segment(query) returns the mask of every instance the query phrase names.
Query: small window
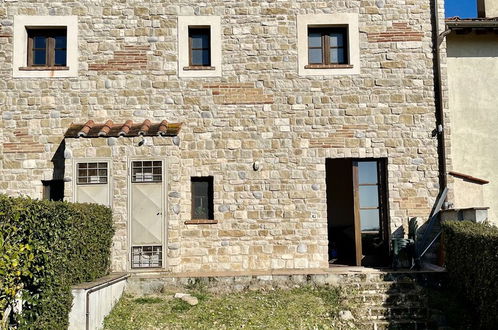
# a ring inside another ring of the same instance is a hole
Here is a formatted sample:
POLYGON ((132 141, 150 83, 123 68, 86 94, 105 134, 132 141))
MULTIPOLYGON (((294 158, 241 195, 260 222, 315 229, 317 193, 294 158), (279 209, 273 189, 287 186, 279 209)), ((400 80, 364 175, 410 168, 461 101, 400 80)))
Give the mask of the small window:
POLYGON ((162 182, 162 161, 132 161, 132 183, 145 183, 149 182, 154 183, 158 183, 162 182))
POLYGON ((347 28, 308 28, 308 65, 322 65, 345 64, 349 64, 347 49, 348 49, 347 42, 347 28))
POLYGON ((28 47, 27 51, 28 57, 27 61, 28 67, 67 67, 67 29, 63 28, 59 28, 57 29, 27 29, 28 37, 28 47))
POLYGON ((198 66, 203 67, 207 67, 211 66, 210 50, 210 27, 189 27, 189 65, 194 67, 198 66))
POLYGON ((97 162, 93 163, 77 163, 77 185, 92 184, 108 184, 108 164, 105 162, 97 162))
POLYGON ((192 219, 195 220, 199 219, 210 220, 214 220, 214 216, 213 195, 213 176, 207 177, 192 177, 191 180, 192 204, 192 219))

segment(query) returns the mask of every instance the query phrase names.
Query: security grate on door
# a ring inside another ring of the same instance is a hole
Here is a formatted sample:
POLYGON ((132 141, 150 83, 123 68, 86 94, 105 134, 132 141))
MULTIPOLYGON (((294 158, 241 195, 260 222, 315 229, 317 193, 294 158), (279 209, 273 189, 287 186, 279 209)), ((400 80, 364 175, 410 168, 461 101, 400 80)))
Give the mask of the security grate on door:
POLYGON ((132 268, 158 268, 162 267, 162 246, 133 246, 132 249, 132 268))

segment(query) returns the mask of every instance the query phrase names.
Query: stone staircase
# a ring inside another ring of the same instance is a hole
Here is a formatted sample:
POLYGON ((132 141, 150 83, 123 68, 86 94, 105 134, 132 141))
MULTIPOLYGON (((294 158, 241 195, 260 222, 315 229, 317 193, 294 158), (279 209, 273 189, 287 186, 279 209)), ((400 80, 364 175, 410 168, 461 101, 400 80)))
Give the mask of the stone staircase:
POLYGON ((355 325, 360 329, 440 329, 435 317, 439 314, 429 308, 428 303, 427 288, 437 287, 444 277, 444 273, 430 272, 388 272, 390 273, 370 274, 363 276, 355 276, 348 280, 344 279, 342 285, 345 298, 355 317, 355 325))
POLYGON ((345 306, 352 314, 353 319, 348 317, 342 319, 356 329, 445 329, 436 322, 441 319, 441 313, 430 309, 427 303, 428 299, 427 288, 439 288, 445 280, 446 272, 441 269, 417 271, 402 271, 382 270, 359 267, 344 267, 340 266, 327 269, 305 270, 282 270, 254 272, 253 274, 225 273, 201 274, 186 274, 182 276, 162 273, 152 274, 133 274, 128 281, 127 292, 138 295, 156 294, 162 292, 164 286, 183 287, 198 283, 211 291, 220 293, 239 292, 246 290, 271 289, 276 288, 287 289, 305 285, 320 286, 340 286, 345 302, 345 306))

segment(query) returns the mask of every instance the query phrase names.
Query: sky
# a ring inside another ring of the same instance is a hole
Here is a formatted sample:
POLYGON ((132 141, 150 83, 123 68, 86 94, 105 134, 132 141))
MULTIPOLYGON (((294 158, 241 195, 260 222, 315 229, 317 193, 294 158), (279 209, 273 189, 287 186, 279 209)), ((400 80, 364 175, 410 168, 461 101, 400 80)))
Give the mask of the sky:
POLYGON ((477 17, 477 0, 445 0, 445 16, 448 17, 458 16, 462 18, 473 18, 477 17))

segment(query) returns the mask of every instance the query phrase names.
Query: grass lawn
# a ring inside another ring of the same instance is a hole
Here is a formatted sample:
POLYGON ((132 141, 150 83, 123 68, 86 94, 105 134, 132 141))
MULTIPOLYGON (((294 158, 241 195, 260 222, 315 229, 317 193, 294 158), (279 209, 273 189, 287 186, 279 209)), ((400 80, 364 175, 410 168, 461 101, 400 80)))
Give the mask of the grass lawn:
POLYGON ((338 311, 348 308, 341 306, 341 298, 337 288, 323 288, 306 287, 289 290, 249 291, 240 293, 222 294, 215 294, 199 289, 176 291, 189 293, 199 299, 199 305, 191 306, 182 300, 173 298, 175 291, 167 292, 162 295, 142 297, 123 296, 112 312, 105 320, 104 329, 124 330, 129 329, 233 329, 237 328, 258 329, 327 329, 348 328, 352 326, 338 318, 338 311))

